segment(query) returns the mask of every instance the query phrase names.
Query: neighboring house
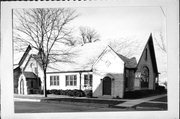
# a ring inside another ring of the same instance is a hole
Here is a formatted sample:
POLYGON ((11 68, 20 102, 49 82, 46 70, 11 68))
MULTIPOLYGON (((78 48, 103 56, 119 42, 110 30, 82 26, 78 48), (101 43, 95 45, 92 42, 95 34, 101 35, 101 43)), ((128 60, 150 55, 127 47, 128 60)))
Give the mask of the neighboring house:
MULTIPOLYGON (((105 46, 101 44, 96 43, 96 45, 90 44, 86 44, 86 45, 75 48, 78 56, 74 58, 75 64, 64 63, 60 62, 49 66, 47 72, 47 90, 58 89, 66 90, 67 89, 78 89, 82 90, 89 89, 93 91, 93 97, 110 97, 108 98, 118 97, 123 98, 124 92, 129 91, 149 89, 151 90, 155 89, 155 84, 158 79, 158 72, 155 54, 152 36, 151 34, 150 36, 138 61, 138 63, 135 57, 132 58, 128 58, 116 52, 109 46, 105 46)), ((43 74, 40 63, 39 63, 37 55, 30 54, 30 50, 31 50, 30 46, 29 46, 21 59, 19 64, 19 68, 14 70, 19 78, 17 82, 17 76, 14 80, 14 85, 16 89, 18 86, 18 93, 21 94, 39 93, 39 91, 43 89, 43 74)))
POLYGON ((14 93, 18 93, 18 81, 21 74, 21 70, 19 66, 18 65, 14 65, 14 93))
POLYGON ((43 73, 40 64, 38 60, 37 55, 31 54, 31 48, 29 45, 21 58, 19 62, 14 70, 14 92, 20 94, 27 94, 36 93, 40 93, 41 90, 43 90, 43 73))

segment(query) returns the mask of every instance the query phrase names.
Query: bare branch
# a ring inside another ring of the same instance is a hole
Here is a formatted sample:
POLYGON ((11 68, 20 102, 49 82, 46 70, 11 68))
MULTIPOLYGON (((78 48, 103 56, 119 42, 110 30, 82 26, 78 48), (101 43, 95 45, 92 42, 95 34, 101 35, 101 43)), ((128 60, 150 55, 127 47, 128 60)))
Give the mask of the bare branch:
POLYGON ((35 9, 28 9, 14 10, 14 17, 12 17, 17 19, 17 21, 15 20, 13 33, 13 38, 15 46, 14 50, 22 50, 22 48, 18 46, 27 45, 31 45, 32 48, 37 50, 38 52, 38 56, 40 60, 40 64, 41 64, 45 75, 47 67, 48 67, 49 63, 60 62, 71 62, 71 56, 75 55, 68 50, 64 50, 65 47, 61 47, 62 45, 60 44, 66 45, 67 43, 71 43, 71 44, 75 43, 75 41, 71 41, 72 39, 72 30, 69 25, 71 21, 75 19, 78 15, 75 10, 67 8, 56 8, 58 9, 52 8, 43 9, 41 8, 37 8, 35 9), (55 52, 54 49, 60 49, 64 49, 60 52, 55 52))
POLYGON ((135 54, 135 50, 134 49, 138 47, 138 44, 134 42, 136 42, 136 41, 125 38, 121 38, 118 40, 111 40, 109 43, 109 44, 116 52, 121 54, 127 57, 130 57, 135 54))
POLYGON ((159 38, 154 37, 155 40, 157 45, 161 50, 162 51, 165 53, 167 53, 166 44, 165 40, 161 32, 159 35, 159 38))
POLYGON ((99 35, 95 30, 88 27, 81 27, 79 28, 80 32, 80 36, 83 44, 88 43, 90 43, 98 41, 100 36, 99 35))

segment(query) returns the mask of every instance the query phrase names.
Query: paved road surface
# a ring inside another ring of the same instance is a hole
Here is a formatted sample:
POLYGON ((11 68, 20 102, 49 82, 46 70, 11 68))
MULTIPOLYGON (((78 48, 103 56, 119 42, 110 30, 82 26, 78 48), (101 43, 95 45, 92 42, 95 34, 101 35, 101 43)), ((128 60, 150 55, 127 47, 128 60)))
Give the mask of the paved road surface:
MULTIPOLYGON (((79 103, 70 103, 66 102, 60 103, 53 103, 41 102, 36 100, 30 101, 32 100, 25 101, 26 98, 21 98, 24 100, 20 100, 18 98, 15 102, 15 112, 18 113, 31 113, 52 112, 89 112, 112 111, 134 111, 137 109, 133 108, 128 108, 126 109, 121 107, 123 107, 131 107, 135 105, 139 104, 139 105, 144 102, 151 102, 151 104, 157 103, 157 102, 158 101, 151 101, 154 99, 166 96, 167 95, 162 95, 158 96, 154 96, 146 98, 135 100, 127 100, 123 103, 119 104, 115 106, 117 108, 109 108, 106 104, 105 106, 101 104, 79 103), (131 105, 129 106, 129 101, 130 102, 134 102, 135 103, 130 103, 131 105), (127 104, 128 104, 128 105, 124 105, 127 104)), ((158 102, 158 103, 162 104, 167 103, 165 102, 158 102)), ((145 109, 143 108, 144 109, 139 109, 139 111, 145 109)), ((150 106, 150 110, 152 107, 153 106, 150 106)), ((147 105, 148 104, 144 105, 147 106, 147 105)), ((144 106, 142 105, 141 105, 142 107, 144 106)))
POLYGON ((15 102, 15 113, 36 113, 49 112, 47 113, 56 112, 94 112, 98 111, 96 112, 105 111, 121 111, 124 109, 114 108, 103 107, 93 106, 86 106, 80 105, 64 104, 55 104, 51 103, 37 102, 15 102))

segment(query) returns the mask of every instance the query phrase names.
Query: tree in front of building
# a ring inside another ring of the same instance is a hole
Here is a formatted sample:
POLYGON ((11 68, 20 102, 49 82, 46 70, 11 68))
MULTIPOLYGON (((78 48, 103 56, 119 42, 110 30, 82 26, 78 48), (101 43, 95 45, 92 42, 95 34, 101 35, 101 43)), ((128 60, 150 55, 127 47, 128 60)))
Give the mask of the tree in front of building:
POLYGON ((71 57, 74 53, 69 50, 68 46, 65 45, 68 44, 74 44, 71 41, 72 36, 71 36, 73 31, 72 30, 69 24, 75 19, 78 15, 75 10, 67 8, 49 8, 45 9, 41 8, 36 8, 34 9, 21 9, 17 10, 17 9, 13 11, 13 23, 14 27, 13 34, 13 38, 16 50, 20 50, 24 47, 26 47, 29 45, 34 49, 38 51, 38 55, 41 63, 44 75, 44 96, 47 97, 46 88, 46 74, 47 68, 50 63, 61 62, 70 62, 71 57))

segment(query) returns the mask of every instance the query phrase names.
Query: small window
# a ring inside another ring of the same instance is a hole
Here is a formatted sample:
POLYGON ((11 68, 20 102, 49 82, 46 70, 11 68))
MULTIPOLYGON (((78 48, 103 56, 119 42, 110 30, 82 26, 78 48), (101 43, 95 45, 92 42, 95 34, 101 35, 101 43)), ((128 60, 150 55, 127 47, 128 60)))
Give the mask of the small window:
POLYGON ((145 59, 147 62, 148 55, 147 57, 148 53, 147 48, 145 50, 145 59))
POLYGON ((50 76, 50 86, 59 86, 59 76, 50 76))
POLYGON ((77 76, 75 75, 66 75, 66 86, 76 86, 77 84, 77 76))

